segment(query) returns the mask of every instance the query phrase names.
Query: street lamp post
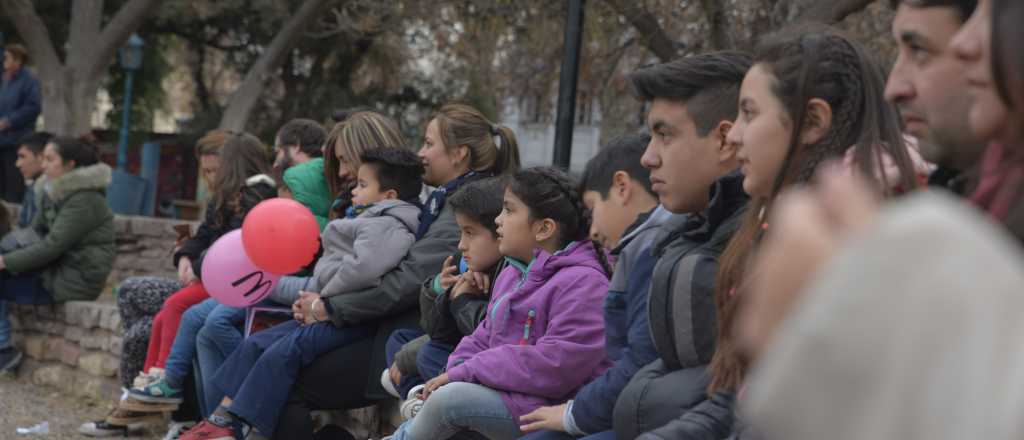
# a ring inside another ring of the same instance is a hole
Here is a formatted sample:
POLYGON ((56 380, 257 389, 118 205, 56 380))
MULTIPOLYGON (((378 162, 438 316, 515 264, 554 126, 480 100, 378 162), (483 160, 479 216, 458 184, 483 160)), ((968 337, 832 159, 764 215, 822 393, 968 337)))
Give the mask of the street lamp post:
POLYGON ((119 50, 120 66, 126 73, 123 116, 117 155, 117 168, 120 170, 125 170, 127 162, 127 155, 129 128, 132 99, 133 80, 136 72, 140 70, 142 63, 144 41, 136 34, 132 34, 128 40, 126 46, 119 50))

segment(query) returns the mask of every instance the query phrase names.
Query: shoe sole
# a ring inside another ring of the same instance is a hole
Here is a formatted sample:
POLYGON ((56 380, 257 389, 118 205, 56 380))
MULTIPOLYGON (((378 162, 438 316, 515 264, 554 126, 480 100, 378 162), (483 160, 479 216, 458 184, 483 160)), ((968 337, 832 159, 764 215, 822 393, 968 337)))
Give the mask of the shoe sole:
POLYGON ((23 352, 18 351, 15 357, 5 365, 0 368, 0 373, 16 373, 17 369, 20 365, 23 359, 23 352))
POLYGON ((132 393, 130 391, 129 395, 129 399, 133 399, 140 402, 162 404, 173 404, 177 405, 183 403, 183 398, 179 397, 175 398, 164 397, 150 396, 149 395, 132 393))
POLYGON ((90 437, 100 438, 101 437, 119 437, 137 436, 143 434, 145 428, 141 425, 130 424, 119 429, 105 429, 80 427, 77 433, 90 437))
POLYGON ((141 424, 149 422, 158 422, 163 420, 163 417, 159 414, 149 414, 149 415, 130 417, 123 417, 109 416, 104 420, 111 425, 116 425, 125 427, 129 427, 132 425, 137 425, 141 426, 141 424))
POLYGON ((130 411, 149 413, 155 413, 172 412, 177 410, 180 404, 162 403, 149 403, 133 400, 133 398, 129 398, 119 403, 119 408, 130 411))

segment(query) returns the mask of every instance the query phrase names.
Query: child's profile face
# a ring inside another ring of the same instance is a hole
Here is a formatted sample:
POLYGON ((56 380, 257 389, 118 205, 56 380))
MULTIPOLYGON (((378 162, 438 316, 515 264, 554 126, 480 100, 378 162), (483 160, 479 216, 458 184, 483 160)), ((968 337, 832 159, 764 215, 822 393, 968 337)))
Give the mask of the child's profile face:
POLYGON ((495 265, 502 258, 499 250, 500 242, 497 236, 484 226, 472 218, 456 212, 455 218, 460 230, 460 240, 458 244, 458 248, 470 270, 481 272, 485 271, 495 265))
POLYGON ((523 261, 531 261, 534 249, 539 246, 529 212, 529 208, 516 196, 510 191, 506 189, 503 201, 503 210, 495 220, 499 242, 499 250, 501 254, 523 261))
POLYGON ((358 168, 356 185, 352 188, 352 202, 356 205, 368 205, 380 202, 388 198, 388 191, 381 191, 380 183, 378 179, 376 167, 370 165, 362 165, 358 168))
POLYGON ((583 195, 583 201, 592 214, 591 228, 589 232, 590 238, 599 242, 606 248, 611 249, 618 245, 624 232, 635 219, 630 219, 624 206, 613 186, 607 199, 603 197, 599 191, 585 191, 583 195))

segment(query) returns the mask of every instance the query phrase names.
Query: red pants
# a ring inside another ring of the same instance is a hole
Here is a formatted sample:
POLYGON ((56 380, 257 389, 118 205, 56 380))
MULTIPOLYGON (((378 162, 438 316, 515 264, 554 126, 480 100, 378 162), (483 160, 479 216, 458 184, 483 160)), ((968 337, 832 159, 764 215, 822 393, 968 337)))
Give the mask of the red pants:
POLYGON ((181 321, 183 315, 188 308, 203 301, 209 297, 201 282, 195 281, 168 297, 160 311, 153 320, 153 325, 144 366, 142 371, 147 372, 152 367, 164 368, 181 321))

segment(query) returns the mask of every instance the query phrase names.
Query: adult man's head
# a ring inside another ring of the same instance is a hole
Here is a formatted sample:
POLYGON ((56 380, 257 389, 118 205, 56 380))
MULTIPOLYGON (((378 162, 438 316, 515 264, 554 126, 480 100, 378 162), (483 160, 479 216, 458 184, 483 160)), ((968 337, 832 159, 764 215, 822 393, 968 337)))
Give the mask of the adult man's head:
POLYGON ((918 138, 921 152, 925 159, 954 170, 964 170, 975 164, 985 147, 985 142, 972 133, 968 125, 968 113, 970 105, 964 66, 957 60, 949 42, 976 7, 977 0, 890 0, 897 12, 892 27, 892 33, 897 42, 899 51, 886 86, 885 97, 899 108, 906 132, 918 138))
POLYGON ((47 143, 53 138, 52 134, 45 132, 30 133, 21 140, 17 153, 17 159, 15 164, 27 182, 35 179, 43 172, 42 163, 43 151, 47 143))
POLYGON ((3 56, 3 69, 5 73, 12 73, 16 71, 26 64, 28 60, 28 52, 26 48, 19 44, 9 44, 4 47, 3 56))
POLYGON ((296 164, 301 164, 323 155, 322 147, 328 134, 322 125, 313 120, 300 118, 291 120, 281 127, 277 134, 275 141, 275 151, 276 157, 275 166, 282 170, 296 164))
POLYGON ((714 182, 737 167, 736 151, 725 139, 737 114, 738 91, 751 62, 749 55, 737 52, 716 52, 686 57, 672 62, 645 68, 631 74, 630 78, 637 96, 650 104, 647 121, 652 138, 642 158, 643 165, 651 170, 652 186, 665 208, 674 213, 698 212, 707 206, 709 189, 714 182))

